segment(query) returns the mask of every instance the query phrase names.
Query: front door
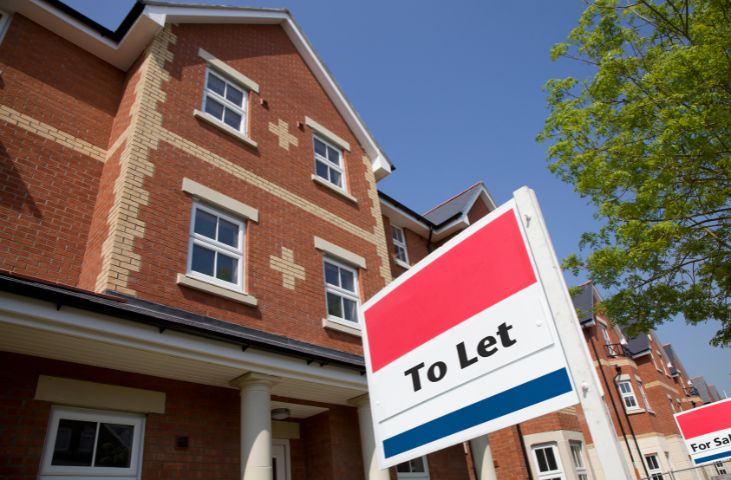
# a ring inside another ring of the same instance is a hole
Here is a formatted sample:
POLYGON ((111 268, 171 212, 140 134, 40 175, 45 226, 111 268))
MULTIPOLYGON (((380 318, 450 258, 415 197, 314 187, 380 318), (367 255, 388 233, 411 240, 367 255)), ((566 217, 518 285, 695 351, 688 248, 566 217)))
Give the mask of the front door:
POLYGON ((290 480, 290 468, 289 445, 287 440, 280 440, 272 439, 272 454, 273 480, 290 480))

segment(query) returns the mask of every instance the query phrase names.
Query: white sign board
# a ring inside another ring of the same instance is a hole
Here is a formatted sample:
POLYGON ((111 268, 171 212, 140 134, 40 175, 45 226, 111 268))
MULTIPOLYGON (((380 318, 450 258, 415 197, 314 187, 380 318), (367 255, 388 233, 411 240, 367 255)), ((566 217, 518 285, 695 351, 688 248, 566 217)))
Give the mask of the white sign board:
POLYGON ((690 410, 675 414, 675 419, 686 444, 689 454, 695 465, 706 464, 731 458, 731 399, 727 399, 690 410))
POLYGON ((536 265, 515 200, 511 200, 474 224, 406 272, 363 305, 359 312, 363 332, 369 391, 376 440, 381 469, 578 403, 579 402, 536 265))

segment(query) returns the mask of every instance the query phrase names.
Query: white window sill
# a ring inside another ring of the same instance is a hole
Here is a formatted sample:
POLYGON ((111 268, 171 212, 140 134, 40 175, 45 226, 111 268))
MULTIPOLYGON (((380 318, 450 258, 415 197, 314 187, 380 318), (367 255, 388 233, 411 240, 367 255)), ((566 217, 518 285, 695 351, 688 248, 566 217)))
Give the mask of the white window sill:
POLYGON ((412 267, 409 264, 397 258, 394 258, 395 263, 401 267, 405 269, 409 269, 412 267))
POLYGON ((634 409, 626 409, 626 413, 629 415, 639 414, 644 413, 646 413, 646 410, 643 408, 636 408, 634 409))
POLYGON ((357 324, 348 321, 329 318, 324 318, 322 321, 322 326, 325 328, 337 331, 359 337, 363 336, 362 335, 361 330, 357 324))
POLYGON ((250 295, 230 290, 226 288, 220 287, 207 282, 196 279, 184 274, 178 274, 176 283, 183 286, 208 293, 223 297, 249 306, 256 307, 258 303, 257 299, 250 295))
POLYGON ((314 174, 312 174, 311 179, 316 183, 320 185, 328 188, 344 197, 350 201, 356 204, 358 203, 358 200, 353 196, 348 193, 342 189, 314 174))
POLYGON ((251 147, 258 148, 258 143, 241 132, 229 126, 208 114, 199 110, 195 109, 193 113, 194 117, 204 121, 241 141, 251 147))

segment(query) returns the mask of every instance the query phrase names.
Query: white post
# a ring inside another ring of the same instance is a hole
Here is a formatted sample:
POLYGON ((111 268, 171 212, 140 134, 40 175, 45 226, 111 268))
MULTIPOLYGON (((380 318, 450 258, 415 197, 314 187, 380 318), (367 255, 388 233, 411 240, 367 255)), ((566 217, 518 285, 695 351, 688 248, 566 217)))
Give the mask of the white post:
POLYGON ((470 440, 470 445, 472 453, 473 462, 474 462, 478 480, 497 480, 497 477, 487 434, 470 440))
POLYGON ((230 382, 231 386, 240 387, 240 400, 241 476, 242 480, 271 480, 273 472, 272 465, 271 430, 271 386, 276 383, 277 377, 251 372, 241 376, 230 382))
POLYGON ((523 187, 513 193, 518 213, 525 230, 536 264, 537 270, 545 289, 547 300, 559 334, 559 339, 567 357, 569 371, 578 394, 605 478, 618 479, 632 479, 628 466, 621 449, 607 406, 602 397, 602 390, 582 332, 560 267, 556 260, 556 256, 534 192, 527 187, 523 187))
POLYGON ((349 400, 349 403, 357 407, 363 461, 365 477, 366 480, 390 480, 390 475, 388 469, 383 470, 379 469, 376 454, 375 442, 370 404, 368 394, 364 394, 349 400))

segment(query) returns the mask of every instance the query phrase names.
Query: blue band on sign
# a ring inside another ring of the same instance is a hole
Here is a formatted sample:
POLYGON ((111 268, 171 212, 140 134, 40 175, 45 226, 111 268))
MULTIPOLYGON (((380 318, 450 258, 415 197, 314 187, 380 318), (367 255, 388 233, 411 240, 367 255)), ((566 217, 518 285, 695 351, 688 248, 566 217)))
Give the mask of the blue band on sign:
POLYGON ((731 451, 727 450, 727 451, 722 452, 707 456, 694 459, 694 463, 697 464, 703 463, 727 457, 731 457, 731 451))
POLYGON ((383 444, 385 457, 389 458, 474 426, 487 422, 558 396, 573 391, 566 369, 562 368, 457 410, 384 440, 383 444))

